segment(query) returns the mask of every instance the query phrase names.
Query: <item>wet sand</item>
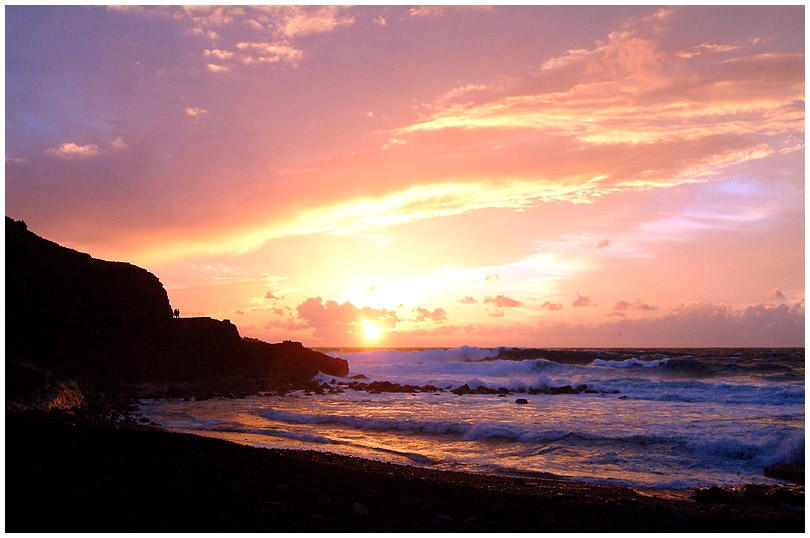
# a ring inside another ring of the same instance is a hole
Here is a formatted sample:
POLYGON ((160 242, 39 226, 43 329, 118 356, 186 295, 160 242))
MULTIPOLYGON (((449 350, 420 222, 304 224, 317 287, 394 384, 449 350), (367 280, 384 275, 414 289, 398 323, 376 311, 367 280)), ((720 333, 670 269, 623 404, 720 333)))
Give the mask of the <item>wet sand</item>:
POLYGON ((6 413, 6 531, 17 532, 413 532, 804 532, 804 508, 784 504, 786 496, 759 496, 755 502, 744 496, 700 495, 700 503, 690 491, 647 490, 546 479, 525 479, 431 470, 310 451, 259 449, 210 438, 133 426, 102 424, 70 424, 71 420, 32 419, 6 413))

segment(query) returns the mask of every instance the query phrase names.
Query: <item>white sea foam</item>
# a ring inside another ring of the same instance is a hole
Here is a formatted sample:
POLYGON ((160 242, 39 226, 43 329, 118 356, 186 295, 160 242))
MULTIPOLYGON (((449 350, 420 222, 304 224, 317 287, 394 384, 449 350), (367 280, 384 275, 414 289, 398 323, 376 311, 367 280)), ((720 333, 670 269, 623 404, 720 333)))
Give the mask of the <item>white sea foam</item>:
MULTIPOLYGON (((714 484, 768 483, 763 467, 776 463, 801 463, 804 458, 804 389, 802 363, 787 368, 764 353, 760 362, 740 358, 734 365, 711 359, 669 358, 644 352, 622 361, 597 360, 585 365, 562 364, 542 359, 515 361, 495 359, 498 350, 471 347, 422 351, 379 350, 367 353, 333 354, 348 359, 351 375, 363 374, 367 380, 454 388, 463 385, 524 390, 584 384, 602 394, 522 394, 505 397, 483 394, 457 395, 449 392, 372 394, 350 390, 337 394, 250 397, 243 400, 211 400, 202 402, 162 401, 143 402, 142 415, 166 427, 254 434, 250 441, 267 437, 267 445, 300 447, 303 440, 315 448, 400 462, 404 459, 441 468, 529 475, 549 473, 596 482, 665 487, 691 487, 714 484), (777 381, 759 372, 789 372, 777 381), (516 396, 528 399, 528 405, 515 405, 516 396)), ((333 377, 320 375, 321 382, 329 382, 333 377)))

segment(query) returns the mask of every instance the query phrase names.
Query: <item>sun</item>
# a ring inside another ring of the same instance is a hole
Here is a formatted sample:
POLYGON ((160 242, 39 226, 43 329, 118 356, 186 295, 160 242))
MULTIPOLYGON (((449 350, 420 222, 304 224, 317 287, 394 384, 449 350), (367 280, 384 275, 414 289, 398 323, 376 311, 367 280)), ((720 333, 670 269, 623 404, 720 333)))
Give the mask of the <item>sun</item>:
POLYGON ((363 320, 362 324, 364 331, 364 335, 366 340, 375 340, 382 334, 382 329, 377 326, 373 323, 366 320, 363 320))

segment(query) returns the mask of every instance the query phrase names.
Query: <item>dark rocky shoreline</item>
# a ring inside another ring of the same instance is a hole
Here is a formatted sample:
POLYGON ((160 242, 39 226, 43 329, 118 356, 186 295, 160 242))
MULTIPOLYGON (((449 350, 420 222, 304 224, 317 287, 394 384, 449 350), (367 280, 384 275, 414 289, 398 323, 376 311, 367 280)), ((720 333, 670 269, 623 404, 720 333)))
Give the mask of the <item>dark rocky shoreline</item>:
POLYGON ((692 493, 596 485, 550 479, 511 478, 415 468, 319 452, 258 449, 220 440, 83 417, 72 412, 6 413, 6 530, 12 532, 297 532, 576 532, 803 532, 804 522, 803 486, 782 486, 765 490, 709 488, 692 493))

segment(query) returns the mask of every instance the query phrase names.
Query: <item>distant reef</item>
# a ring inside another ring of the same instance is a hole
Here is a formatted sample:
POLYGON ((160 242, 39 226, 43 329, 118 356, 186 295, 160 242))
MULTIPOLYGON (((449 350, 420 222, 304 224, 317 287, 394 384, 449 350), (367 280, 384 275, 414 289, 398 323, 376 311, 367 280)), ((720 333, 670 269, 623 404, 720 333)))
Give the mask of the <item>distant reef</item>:
POLYGON ((6 217, 6 393, 25 392, 27 382, 36 384, 38 375, 44 372, 55 379, 74 379, 92 382, 142 383, 147 382, 204 382, 238 378, 266 378, 278 382, 300 382, 308 380, 318 373, 342 377, 349 373, 346 361, 304 348, 298 341, 272 344, 240 336, 236 326, 228 321, 209 318, 173 318, 167 292, 157 277, 144 269, 127 263, 103 261, 44 239, 29 231, 25 223, 6 217))

